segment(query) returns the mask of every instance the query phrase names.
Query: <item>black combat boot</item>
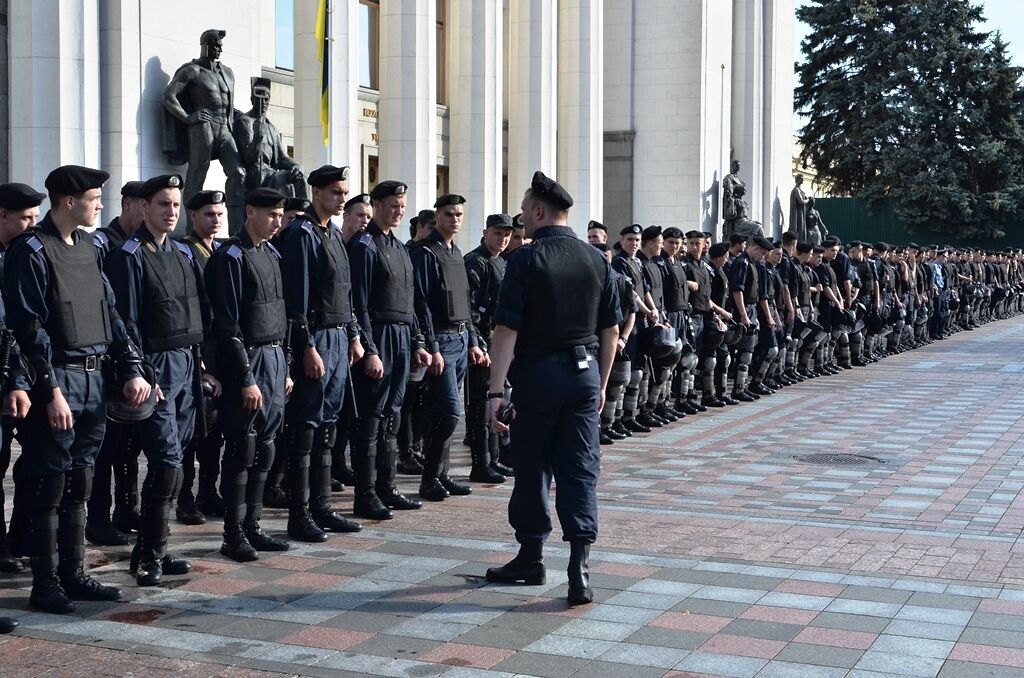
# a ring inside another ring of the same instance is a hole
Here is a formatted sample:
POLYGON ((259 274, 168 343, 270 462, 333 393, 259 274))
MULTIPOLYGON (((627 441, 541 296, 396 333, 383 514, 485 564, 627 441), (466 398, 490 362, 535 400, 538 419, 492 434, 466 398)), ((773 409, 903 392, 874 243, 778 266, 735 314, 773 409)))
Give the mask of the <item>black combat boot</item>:
POLYGON ((86 500, 91 491, 93 472, 92 467, 70 471, 66 476, 65 489, 58 512, 57 540, 59 557, 58 574, 61 586, 68 597, 75 600, 106 601, 122 600, 124 595, 120 588, 106 586, 84 573, 85 541, 86 500))
POLYGON ((393 513, 382 503, 375 490, 377 469, 376 465, 377 455, 377 439, 380 420, 374 417, 357 418, 354 423, 354 436, 352 448, 352 467, 355 478, 353 514, 358 517, 373 520, 388 520, 393 518, 393 513))
POLYGON ((328 540, 328 535, 313 520, 309 509, 310 487, 310 468, 315 431, 312 427, 302 424, 287 426, 284 437, 287 455, 287 478, 289 503, 288 536, 293 540, 311 543, 320 543, 328 540))
POLYGON ((521 583, 528 585, 542 585, 546 583, 546 574, 542 556, 542 543, 520 544, 519 553, 509 562, 502 566, 489 568, 486 573, 486 578, 489 582, 510 584, 521 583))
POLYGON ((248 477, 248 470, 255 458, 255 436, 247 436, 240 440, 225 440, 221 479, 221 493, 224 503, 224 529, 223 542, 220 550, 221 554, 237 562, 250 562, 258 559, 258 554, 244 534, 242 525, 246 512, 246 492, 248 477))
POLYGON ((315 434, 310 459, 309 485, 311 517, 314 523, 323 531, 348 533, 361 531, 361 525, 345 518, 331 508, 330 502, 331 492, 331 451, 334 447, 337 430, 334 421, 320 425, 315 434))
POLYGON ((570 606, 588 604, 593 601, 593 592, 590 585, 589 572, 589 558, 590 544, 576 541, 570 544, 571 551, 568 567, 568 601, 570 606))
POLYGON ((31 606, 41 611, 56 614, 66 614, 74 611, 75 607, 62 587, 57 574, 57 557, 58 509, 63 497, 65 486, 64 473, 30 479, 25 483, 18 482, 17 493, 25 493, 25 529, 24 538, 20 540, 25 552, 29 556, 32 574, 31 606))
POLYGON ((470 452, 472 465, 469 480, 474 482, 494 484, 499 484, 505 482, 505 476, 491 466, 490 452, 487 435, 480 436, 475 432, 470 439, 470 452))

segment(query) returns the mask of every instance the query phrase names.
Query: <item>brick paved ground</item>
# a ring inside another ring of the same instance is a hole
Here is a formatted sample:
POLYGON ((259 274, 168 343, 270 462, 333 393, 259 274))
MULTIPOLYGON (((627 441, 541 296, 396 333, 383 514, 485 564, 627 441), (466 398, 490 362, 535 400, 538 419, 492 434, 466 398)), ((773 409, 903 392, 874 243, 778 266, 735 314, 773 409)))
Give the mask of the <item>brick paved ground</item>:
MULTIPOLYGON (((129 585, 126 548, 88 552, 102 579, 127 585, 128 603, 80 605, 75 615, 55 616, 26 611, 27 577, 0 580, 0 610, 21 617, 21 629, 0 640, 0 675, 116 675, 300 675, 477 676, 757 676, 761 677, 1016 676, 1024 675, 1024 500, 1019 495, 1024 483, 1024 349, 1019 342, 1024 320, 1018 317, 837 377, 822 378, 789 388, 766 400, 692 418, 605 450, 602 482, 602 537, 592 555, 596 604, 570 610, 564 604, 566 551, 559 542, 547 549, 548 585, 535 587, 485 586, 483 572, 512 553, 504 512, 510 486, 478 488, 470 498, 445 501, 387 523, 369 524, 358 537, 340 536, 241 567, 218 556, 218 525, 173 528, 173 549, 195 560, 196 572, 147 591, 129 585), (861 455, 861 465, 819 465, 801 458, 820 452, 861 455)), ((284 512, 270 511, 266 526, 276 533, 284 529, 284 512)), ((348 507, 351 495, 338 495, 338 505, 348 507)))

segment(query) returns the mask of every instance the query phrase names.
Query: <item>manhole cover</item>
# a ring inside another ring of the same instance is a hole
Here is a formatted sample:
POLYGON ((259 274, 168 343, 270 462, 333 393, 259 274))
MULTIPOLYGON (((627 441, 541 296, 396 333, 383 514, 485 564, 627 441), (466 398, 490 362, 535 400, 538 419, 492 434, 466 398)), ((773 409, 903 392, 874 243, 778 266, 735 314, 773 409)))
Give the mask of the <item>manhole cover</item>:
POLYGON ((803 463, 836 466, 846 466, 865 465, 873 463, 885 463, 885 461, 879 458, 871 456, 854 454, 832 453, 815 453, 817 454, 799 455, 795 456, 794 459, 803 463))

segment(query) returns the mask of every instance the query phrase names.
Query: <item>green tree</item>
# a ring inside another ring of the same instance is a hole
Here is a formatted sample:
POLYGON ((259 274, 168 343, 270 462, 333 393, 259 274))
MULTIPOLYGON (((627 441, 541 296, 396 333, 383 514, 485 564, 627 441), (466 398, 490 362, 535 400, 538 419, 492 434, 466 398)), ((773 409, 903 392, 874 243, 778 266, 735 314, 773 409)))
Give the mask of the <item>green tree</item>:
POLYGON ((795 92, 795 105, 809 120, 799 134, 805 158, 836 192, 862 197, 873 208, 888 197, 894 200, 897 214, 910 229, 920 228, 949 232, 961 237, 1002 237, 1005 227, 1024 216, 1024 98, 1020 84, 1021 70, 1011 65, 1003 39, 976 30, 983 17, 981 9, 966 0, 815 0, 797 10, 799 18, 811 28, 801 47, 806 60, 797 66, 799 84, 795 92))

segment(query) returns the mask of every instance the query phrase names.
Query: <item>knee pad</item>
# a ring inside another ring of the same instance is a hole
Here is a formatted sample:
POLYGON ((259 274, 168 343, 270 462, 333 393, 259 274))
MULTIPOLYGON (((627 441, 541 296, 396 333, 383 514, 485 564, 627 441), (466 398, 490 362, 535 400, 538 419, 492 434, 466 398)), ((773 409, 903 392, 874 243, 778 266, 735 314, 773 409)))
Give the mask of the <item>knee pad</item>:
POLYGON ((246 469, 252 466, 255 458, 256 439, 254 435, 248 435, 241 439, 229 440, 225 442, 223 463, 238 469, 246 469))
POLYGON ((682 358, 680 361, 679 366, 683 371, 689 371, 695 368, 698 362, 697 354, 690 353, 682 358))
POLYGON ((770 361, 779 355, 779 350, 777 346, 773 346, 768 348, 765 354, 766 360, 770 361))

